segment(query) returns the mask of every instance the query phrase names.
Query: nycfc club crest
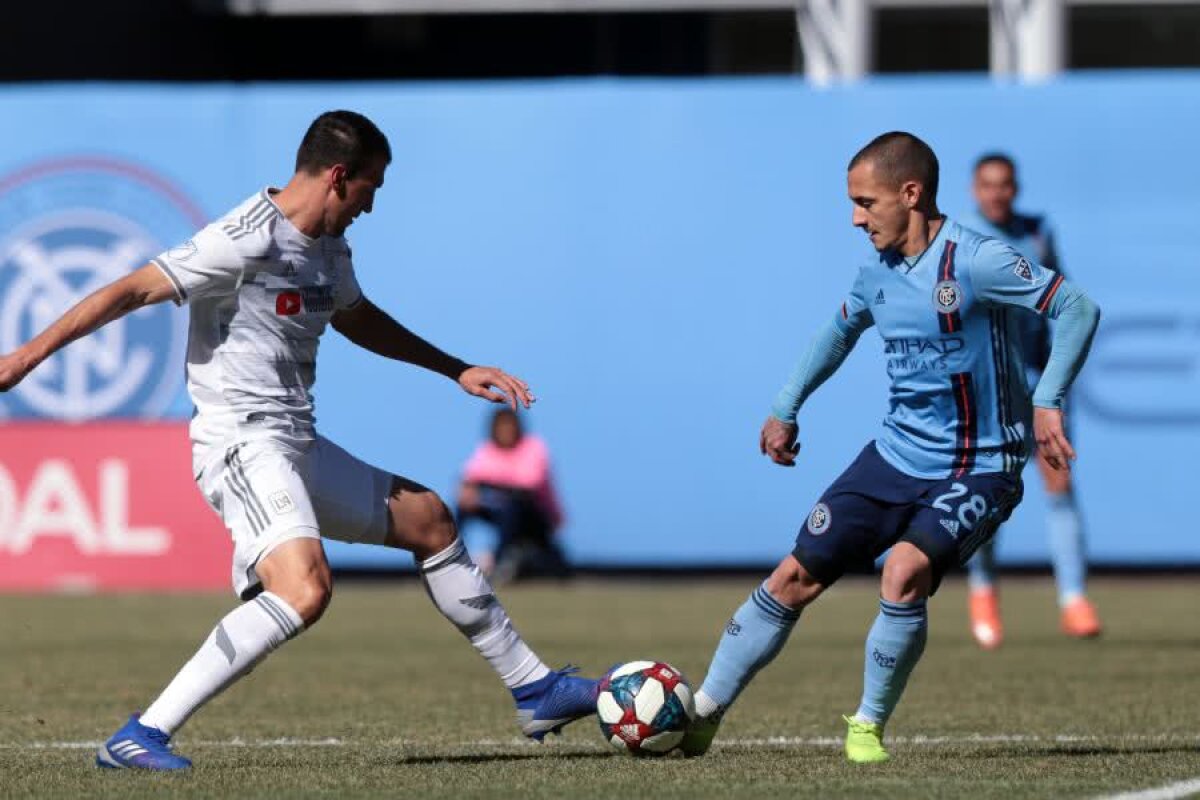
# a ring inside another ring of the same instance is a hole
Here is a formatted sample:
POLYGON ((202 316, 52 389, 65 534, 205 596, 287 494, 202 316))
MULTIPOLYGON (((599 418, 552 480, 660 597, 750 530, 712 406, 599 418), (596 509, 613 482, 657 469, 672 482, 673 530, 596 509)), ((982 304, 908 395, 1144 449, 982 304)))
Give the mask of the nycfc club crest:
POLYGON ((950 314, 958 310, 962 301, 962 290, 958 283, 953 280, 940 281, 935 287, 933 296, 935 308, 939 313, 950 314))
POLYGON ((829 507, 823 503, 817 503, 810 513, 807 523, 808 530, 812 535, 817 536, 824 533, 829 529, 832 519, 831 513, 829 507))
MULTIPOLYGON (((85 296, 142 265, 167 248, 182 242, 204 223, 203 214, 173 186, 141 166, 109 159, 81 158, 40 162, 0 178, 0 352, 10 352, 34 336, 85 296)), ((158 417, 170 407, 181 387, 187 335, 186 314, 169 302, 139 310, 64 348, 32 372, 18 387, 0 397, 0 417, 82 420, 104 417, 158 417)))

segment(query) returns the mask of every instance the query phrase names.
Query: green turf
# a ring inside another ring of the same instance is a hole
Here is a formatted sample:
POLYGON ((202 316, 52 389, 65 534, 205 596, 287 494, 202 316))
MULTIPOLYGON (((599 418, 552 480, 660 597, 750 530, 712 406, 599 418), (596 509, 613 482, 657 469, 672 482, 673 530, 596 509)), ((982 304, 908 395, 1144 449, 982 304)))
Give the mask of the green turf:
MULTIPOLYGON (((866 769, 845 764, 836 741, 845 731, 839 715, 855 709, 861 687, 862 639, 875 613, 875 586, 863 580, 838 586, 805 614, 788 647, 730 713, 713 752, 703 759, 636 760, 609 752, 592 720, 577 723, 548 747, 519 741, 507 693, 414 584, 340 588, 325 619, 200 714, 178 738, 179 750, 198 762, 190 774, 160 775, 96 770, 88 742, 101 740, 156 693, 232 602, 223 596, 0 597, 0 797, 504 797, 669 797, 974 798, 1085 797, 1200 777, 1200 633, 1194 580, 1096 582, 1094 594, 1109 629, 1099 642, 1068 641, 1058 634, 1049 582, 1012 580, 1003 588, 1008 640, 998 653, 979 652, 967 635, 962 584, 949 583, 934 600, 930 646, 888 731, 894 760, 866 769)), ((583 583, 562 587, 509 587, 501 594, 526 638, 553 664, 574 661, 593 674, 619 660, 650 657, 671 661, 698 682, 725 620, 753 586, 752 580, 695 583, 583 583)))

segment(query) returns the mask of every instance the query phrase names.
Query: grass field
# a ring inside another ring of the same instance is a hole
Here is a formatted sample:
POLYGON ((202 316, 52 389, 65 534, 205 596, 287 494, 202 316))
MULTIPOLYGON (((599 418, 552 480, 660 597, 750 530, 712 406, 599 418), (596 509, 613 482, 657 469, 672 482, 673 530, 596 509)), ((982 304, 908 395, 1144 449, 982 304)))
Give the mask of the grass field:
MULTIPOLYGON (((1095 582, 1094 594, 1109 629, 1100 641, 1076 642, 1058 636, 1049 581, 1011 580, 1003 588, 1009 640, 998 653, 982 653, 967 636, 962 583, 948 583, 933 603, 930 645, 889 728, 894 762, 871 768, 848 766, 840 756, 841 714, 854 710, 861 689, 862 639, 876 610, 874 584, 848 580, 806 613, 784 653, 753 685, 727 719, 716 749, 703 759, 636 760, 610 752, 593 721, 580 721, 546 747, 519 739, 507 693, 465 642, 436 613, 415 583, 341 587, 325 619, 196 717, 178 737, 178 750, 197 761, 191 773, 171 775, 100 771, 92 766, 92 751, 133 709, 145 706, 232 602, 224 596, 0 597, 0 797, 517 797, 692 798, 696 797, 961 798, 1090 797, 1200 778, 1200 587, 1190 579, 1095 582)), ((526 638, 552 663, 574 662, 594 674, 616 661, 648 656, 673 662, 698 684, 723 623, 753 585, 752 579, 694 583, 596 583, 508 588, 501 594, 526 638)))

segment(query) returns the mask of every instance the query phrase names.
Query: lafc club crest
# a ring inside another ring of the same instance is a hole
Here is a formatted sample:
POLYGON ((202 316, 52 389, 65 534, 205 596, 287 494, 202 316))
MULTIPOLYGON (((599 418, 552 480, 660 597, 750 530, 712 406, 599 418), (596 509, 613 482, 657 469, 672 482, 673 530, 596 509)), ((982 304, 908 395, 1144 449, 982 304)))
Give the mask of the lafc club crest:
POLYGON ((831 511, 827 505, 823 503, 817 503, 810 513, 807 523, 807 529, 814 536, 823 534, 829 529, 832 519, 831 511))
POLYGON ((957 281, 951 280, 940 281, 935 287, 933 295, 935 308, 940 313, 949 314, 958 310, 962 302, 962 290, 957 281))

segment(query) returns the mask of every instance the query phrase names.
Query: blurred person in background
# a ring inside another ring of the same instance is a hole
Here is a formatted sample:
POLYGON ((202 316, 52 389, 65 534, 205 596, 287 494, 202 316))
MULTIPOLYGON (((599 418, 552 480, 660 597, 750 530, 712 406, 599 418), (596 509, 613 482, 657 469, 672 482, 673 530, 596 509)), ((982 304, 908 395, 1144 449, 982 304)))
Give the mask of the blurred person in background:
POLYGON ((555 537, 563 522, 563 514, 552 479, 548 449, 542 438, 525 432, 520 416, 510 408, 497 409, 491 419, 488 438, 478 446, 465 465, 458 496, 458 520, 462 528, 472 521, 483 523, 471 526, 474 532, 468 539, 473 542, 477 564, 498 582, 537 576, 568 577, 570 570, 555 537), (483 531, 491 534, 475 535, 483 531))
MULTIPOLYGON (((1039 450, 1035 460, 1047 493, 1048 509, 1046 523, 1060 611, 1061 629, 1069 636, 1086 638, 1098 636, 1102 630, 1097 612, 1085 594, 1086 564, 1084 527, 1070 472, 1050 468, 1039 450)), ((1020 213, 1013 208, 1019 189, 1014 159, 1004 153, 994 152, 978 157, 973 170, 973 195, 978 208, 964 223, 981 233, 1003 241, 1034 262, 1062 274, 1052 231, 1045 215, 1020 213)), ((1003 630, 995 581, 995 537, 979 549, 968 565, 969 607, 973 636, 984 649, 994 649, 1003 642, 1003 630)), ((1050 354, 1050 322, 1042 315, 1014 309, 1030 385, 1036 386, 1050 354)))

